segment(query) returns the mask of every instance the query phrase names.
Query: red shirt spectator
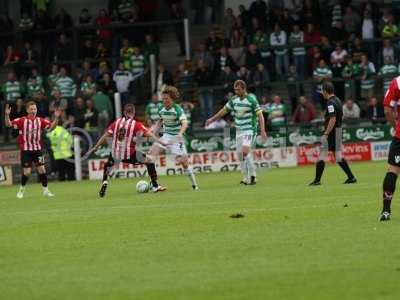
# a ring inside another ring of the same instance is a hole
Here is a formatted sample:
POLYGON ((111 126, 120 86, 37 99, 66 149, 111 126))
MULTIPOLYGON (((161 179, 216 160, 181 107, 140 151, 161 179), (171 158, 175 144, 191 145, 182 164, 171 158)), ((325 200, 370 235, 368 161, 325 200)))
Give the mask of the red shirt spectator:
MULTIPOLYGON (((309 23, 308 25, 307 23, 307 29, 304 33, 304 43, 310 43, 312 44, 321 43, 321 36, 319 31, 315 29, 313 24, 309 23)), ((313 48, 314 47, 310 47, 308 50, 308 56, 312 57, 314 53, 313 48)))
MULTIPOLYGON (((112 21, 110 17, 107 14, 106 10, 102 9, 101 9, 99 13, 99 15, 96 19, 96 24, 101 27, 109 25, 112 21)), ((108 29, 99 29, 97 33, 101 40, 106 41, 110 39, 112 35, 112 31, 108 29)))
POLYGON ((309 123, 310 122, 316 118, 316 112, 315 108, 313 104, 309 102, 305 96, 301 96, 299 99, 299 103, 295 110, 295 111, 292 118, 294 123, 299 124, 309 123))

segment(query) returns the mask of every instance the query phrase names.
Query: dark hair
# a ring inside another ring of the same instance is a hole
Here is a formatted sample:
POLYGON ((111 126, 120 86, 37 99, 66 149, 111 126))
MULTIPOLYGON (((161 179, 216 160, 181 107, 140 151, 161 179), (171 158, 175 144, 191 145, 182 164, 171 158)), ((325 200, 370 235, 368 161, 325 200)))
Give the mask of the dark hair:
POLYGON ((322 88, 322 90, 328 94, 333 94, 334 92, 334 86, 332 82, 324 82, 322 88))

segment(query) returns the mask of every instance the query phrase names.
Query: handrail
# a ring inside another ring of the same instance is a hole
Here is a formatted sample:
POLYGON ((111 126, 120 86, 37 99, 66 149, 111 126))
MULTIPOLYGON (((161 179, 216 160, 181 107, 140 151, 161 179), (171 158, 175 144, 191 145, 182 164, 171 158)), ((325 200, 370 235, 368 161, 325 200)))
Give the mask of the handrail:
POLYGON ((43 30, 34 30, 33 28, 25 29, 21 29, 17 27, 14 27, 14 30, 6 33, 0 32, 0 37, 14 35, 20 33, 25 33, 29 32, 35 34, 42 35, 54 33, 62 33, 75 31, 100 30, 107 30, 138 27, 152 26, 173 25, 183 23, 184 18, 177 20, 164 21, 146 22, 139 22, 126 24, 121 22, 114 22, 108 25, 101 26, 96 24, 92 24, 86 25, 85 24, 79 25, 73 25, 72 27, 64 28, 54 28, 43 30))

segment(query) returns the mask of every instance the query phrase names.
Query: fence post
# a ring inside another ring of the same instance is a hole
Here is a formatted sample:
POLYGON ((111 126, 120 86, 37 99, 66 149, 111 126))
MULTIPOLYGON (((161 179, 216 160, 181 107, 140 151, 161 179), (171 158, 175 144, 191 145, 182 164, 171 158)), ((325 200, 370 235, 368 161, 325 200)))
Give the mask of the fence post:
POLYGON ((114 94, 114 100, 115 116, 116 118, 120 118, 122 116, 121 101, 121 94, 117 92, 117 93, 114 94))
POLYGON ((73 136, 74 140, 74 154, 75 172, 76 180, 79 181, 83 180, 82 179, 82 168, 81 149, 80 142, 81 138, 77 135, 75 135, 73 136))
POLYGON ((150 65, 151 83, 151 94, 153 94, 156 90, 156 66, 156 58, 154 54, 151 54, 150 57, 150 65))
POLYGON ((186 60, 190 60, 191 59, 190 46, 189 26, 189 19, 187 18, 185 18, 183 24, 184 22, 184 28, 185 44, 186 60))

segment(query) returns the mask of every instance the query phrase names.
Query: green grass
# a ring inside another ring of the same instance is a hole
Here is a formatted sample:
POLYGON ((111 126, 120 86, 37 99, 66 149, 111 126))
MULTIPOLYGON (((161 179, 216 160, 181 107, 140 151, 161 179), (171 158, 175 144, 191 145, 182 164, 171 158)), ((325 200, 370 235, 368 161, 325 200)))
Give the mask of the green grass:
POLYGON ((182 176, 161 178, 161 182, 170 188, 165 194, 136 194, 134 188, 136 180, 113 180, 106 199, 96 197, 100 182, 50 184, 50 188, 56 195, 55 199, 43 199, 39 185, 29 185, 24 200, 15 199, 16 187, 0 187, 0 299, 235 299, 400 299, 400 207, 396 198, 394 205, 394 220, 383 224, 376 221, 380 210, 381 184, 386 169, 383 163, 361 163, 352 165, 360 184, 347 186, 343 185, 344 176, 336 165, 327 167, 322 187, 307 188, 314 174, 314 168, 277 169, 259 172, 259 181, 256 187, 238 187, 239 172, 198 176, 202 190, 195 192, 189 190, 188 179, 182 176), (228 218, 233 213, 242 213, 246 217, 238 219, 228 218))

